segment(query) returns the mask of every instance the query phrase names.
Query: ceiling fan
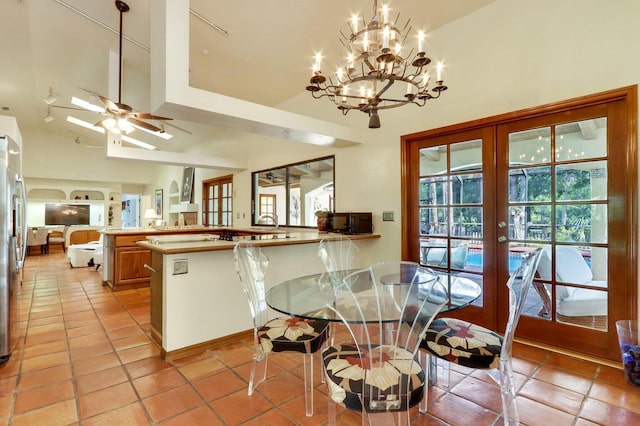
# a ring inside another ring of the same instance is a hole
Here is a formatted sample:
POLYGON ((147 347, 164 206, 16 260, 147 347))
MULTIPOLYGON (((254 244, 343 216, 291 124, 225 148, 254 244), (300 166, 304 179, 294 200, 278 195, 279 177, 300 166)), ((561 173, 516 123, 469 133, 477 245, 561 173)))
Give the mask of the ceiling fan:
POLYGON ((103 127, 107 130, 116 133, 129 133, 134 130, 134 125, 148 130, 152 132, 164 133, 164 129, 142 120, 172 120, 171 118, 156 116, 149 113, 134 112, 132 107, 121 102, 122 86, 122 74, 123 62, 122 58, 123 24, 123 14, 131 9, 125 2, 120 0, 116 0, 115 5, 120 14, 119 47, 119 70, 118 93, 118 101, 116 102, 98 94, 90 91, 95 96, 105 105, 104 118, 94 125, 103 127))

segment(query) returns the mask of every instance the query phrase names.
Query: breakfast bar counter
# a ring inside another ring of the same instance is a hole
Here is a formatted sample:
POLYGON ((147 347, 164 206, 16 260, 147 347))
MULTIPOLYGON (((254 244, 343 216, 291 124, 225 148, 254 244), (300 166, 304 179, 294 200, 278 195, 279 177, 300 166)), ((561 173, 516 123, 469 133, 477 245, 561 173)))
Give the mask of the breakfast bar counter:
MULTIPOLYGON (((136 245, 151 252, 151 262, 145 266, 151 275, 151 335, 161 346, 163 359, 172 359, 200 352, 204 349, 217 346, 249 336, 253 327, 248 304, 235 269, 233 254, 233 248, 238 240, 250 240, 261 246, 270 261, 265 278, 267 289, 280 282, 292 278, 322 271, 323 266, 318 254, 318 242, 325 238, 340 238, 335 234, 320 233, 315 230, 299 229, 262 230, 254 228, 236 229, 246 234, 232 236, 230 241, 222 240, 217 236, 202 234, 149 236, 143 241, 138 241, 136 245)), ((360 252, 355 267, 364 267, 377 259, 375 253, 380 234, 349 235, 358 245, 360 252)))

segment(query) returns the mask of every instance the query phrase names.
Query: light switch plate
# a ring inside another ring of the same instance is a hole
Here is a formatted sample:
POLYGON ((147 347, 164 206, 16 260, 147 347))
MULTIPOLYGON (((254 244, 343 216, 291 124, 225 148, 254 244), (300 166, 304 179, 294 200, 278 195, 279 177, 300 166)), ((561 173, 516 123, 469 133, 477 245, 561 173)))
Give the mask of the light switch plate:
POLYGON ((187 259, 176 259, 174 260, 173 261, 173 275, 186 274, 188 273, 188 263, 187 259))
POLYGON ((394 212, 392 211, 387 211, 382 213, 382 217, 383 221, 394 221, 394 212))

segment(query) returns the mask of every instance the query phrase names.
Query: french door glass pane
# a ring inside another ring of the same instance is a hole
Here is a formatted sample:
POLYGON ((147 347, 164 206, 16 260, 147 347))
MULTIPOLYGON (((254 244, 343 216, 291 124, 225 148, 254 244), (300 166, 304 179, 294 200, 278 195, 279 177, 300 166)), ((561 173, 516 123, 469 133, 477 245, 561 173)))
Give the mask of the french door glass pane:
POLYGON ((448 235, 448 216, 447 218, 448 208, 440 208, 435 207, 431 208, 420 208, 420 226, 421 234, 426 235, 431 235, 444 236, 448 235))
POLYGON ((562 205, 556 206, 556 240, 564 242, 607 243, 607 206, 602 204, 580 204, 578 205, 562 205))
POLYGON ((551 169, 548 165, 541 167, 535 167, 511 169, 509 172, 509 202, 547 202, 551 201, 551 169))
POLYGON ((441 146, 424 148, 420 149, 420 155, 419 159, 420 163, 420 176, 429 175, 433 175, 447 172, 447 158, 448 160, 447 152, 447 148, 446 144, 441 146))
POLYGON ((451 175, 451 204, 482 204, 483 197, 482 184, 482 174, 478 173, 472 174, 451 175))
POLYGON ((605 157, 607 154, 606 134, 607 126, 607 121, 606 117, 601 117, 588 120, 557 125, 555 128, 556 140, 556 161, 571 161, 582 160, 590 158, 605 157))
POLYGON ((450 158, 451 156, 450 165, 452 171, 462 170, 467 171, 482 171, 482 140, 480 139, 468 141, 455 143, 450 146, 450 158))
POLYGON ((546 205, 512 206, 509 207, 509 238, 514 240, 551 241, 551 205, 546 205))
POLYGON ((420 179, 420 201, 421 205, 427 205, 431 206, 436 205, 444 205, 448 203, 449 197, 449 176, 440 176, 436 177, 424 178, 420 179))
POLYGON ((522 164, 526 164, 547 163, 551 161, 551 127, 545 127, 543 128, 533 129, 517 132, 509 133, 509 163, 510 167, 522 164))
POLYGON ((429 238, 421 240, 421 263, 431 267, 446 267, 446 259, 448 247, 448 240, 446 239, 429 238))
POLYGON ((556 168, 556 199, 560 201, 579 201, 602 200, 607 198, 607 160, 586 162, 559 165, 556 168))
POLYGON ((461 237, 470 237, 479 239, 482 238, 482 219, 483 209, 480 207, 457 207, 451 209, 452 214, 450 235, 461 237))

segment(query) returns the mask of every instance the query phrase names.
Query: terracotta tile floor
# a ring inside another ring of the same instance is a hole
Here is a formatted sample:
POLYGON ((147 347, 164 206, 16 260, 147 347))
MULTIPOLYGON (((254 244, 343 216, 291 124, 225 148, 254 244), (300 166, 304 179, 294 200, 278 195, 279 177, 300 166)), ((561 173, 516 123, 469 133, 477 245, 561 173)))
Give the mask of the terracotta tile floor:
MULTIPOLYGON (((291 425, 319 425, 327 422, 326 386, 319 381, 319 363, 315 363, 315 416, 305 418, 301 361, 301 356, 277 354, 270 359, 268 380, 260 385, 252 397, 246 395, 252 350, 247 340, 222 349, 166 363, 159 359, 159 347, 149 339, 149 289, 112 293, 101 285, 101 274, 90 268, 70 268, 63 253, 28 257, 20 293, 19 323, 21 331, 18 347, 9 361, 0 367, 0 425, 291 425)), ((522 345, 516 345, 514 364, 520 389, 519 406, 523 423, 530 425, 640 425, 640 390, 627 385, 620 370, 522 345)), ((413 424, 438 425, 501 425, 499 390, 484 372, 456 369, 452 373, 449 391, 434 386, 429 393, 429 414, 413 413, 413 424)), ((360 424, 359 414, 339 412, 339 425, 360 424)))

